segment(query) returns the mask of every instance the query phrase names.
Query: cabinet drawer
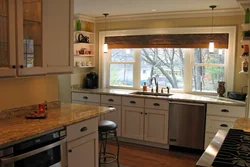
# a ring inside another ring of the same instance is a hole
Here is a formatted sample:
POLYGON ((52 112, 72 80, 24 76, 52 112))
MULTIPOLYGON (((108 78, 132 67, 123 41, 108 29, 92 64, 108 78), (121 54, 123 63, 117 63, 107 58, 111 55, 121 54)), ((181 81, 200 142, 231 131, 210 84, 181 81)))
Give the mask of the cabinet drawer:
POLYGON ((233 106, 220 105, 208 104, 207 107, 207 114, 210 115, 226 116, 229 117, 245 117, 245 107, 233 106))
POLYGON ((167 100, 150 99, 145 99, 145 108, 158 109, 165 110, 169 110, 169 104, 167 100))
POLYGON ((97 118, 93 118, 93 119, 83 121, 69 126, 67 126, 67 135, 68 141, 71 141, 84 136, 94 132, 97 131, 98 131, 98 120, 97 118))
POLYGON ((106 95, 101 95, 101 103, 104 104, 115 104, 120 105, 121 103, 121 96, 106 95))
POLYGON ((144 98, 140 98, 128 97, 122 97, 122 105, 127 106, 142 107, 144 107, 144 98))
POLYGON ((217 133, 218 130, 227 130, 232 127, 233 127, 234 123, 235 122, 237 118, 232 118, 213 116, 207 116, 206 127, 206 132, 215 133, 217 133))
POLYGON ((89 102, 100 103, 100 95, 96 94, 81 93, 77 93, 73 92, 72 95, 72 101, 80 101, 89 102))

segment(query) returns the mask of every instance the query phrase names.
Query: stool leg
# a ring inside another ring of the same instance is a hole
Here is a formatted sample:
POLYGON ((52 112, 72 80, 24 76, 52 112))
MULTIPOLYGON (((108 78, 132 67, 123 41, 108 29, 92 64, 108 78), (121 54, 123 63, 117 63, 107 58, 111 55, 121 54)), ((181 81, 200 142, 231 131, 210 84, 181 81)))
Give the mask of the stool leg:
POLYGON ((117 144, 117 163, 118 167, 120 167, 119 162, 119 154, 120 148, 119 141, 117 135, 117 130, 115 130, 115 133, 114 133, 117 144))
POLYGON ((104 158, 104 162, 106 162, 107 158, 106 157, 106 153, 107 139, 107 131, 105 134, 104 146, 103 144, 104 148, 103 146, 104 152, 103 150, 104 158))
POLYGON ((103 140, 101 139, 100 143, 99 156, 99 167, 101 166, 101 160, 102 152, 103 144, 103 140))

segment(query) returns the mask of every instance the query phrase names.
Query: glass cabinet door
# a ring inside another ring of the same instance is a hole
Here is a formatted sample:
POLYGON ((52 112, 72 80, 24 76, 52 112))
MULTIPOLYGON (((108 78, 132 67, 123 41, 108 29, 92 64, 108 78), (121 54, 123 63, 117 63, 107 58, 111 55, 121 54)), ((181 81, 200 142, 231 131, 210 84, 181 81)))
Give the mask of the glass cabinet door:
POLYGON ((17 14, 20 15, 22 19, 18 21, 18 44, 17 49, 18 47, 18 53, 19 75, 28 75, 43 74, 44 72, 43 66, 42 45, 42 0, 18 0, 17 3, 17 14))
POLYGON ((0 0, 0 77, 7 76, 15 76, 16 74, 16 69, 15 40, 15 27, 14 25, 15 21, 14 14, 15 4, 14 0, 0 0))

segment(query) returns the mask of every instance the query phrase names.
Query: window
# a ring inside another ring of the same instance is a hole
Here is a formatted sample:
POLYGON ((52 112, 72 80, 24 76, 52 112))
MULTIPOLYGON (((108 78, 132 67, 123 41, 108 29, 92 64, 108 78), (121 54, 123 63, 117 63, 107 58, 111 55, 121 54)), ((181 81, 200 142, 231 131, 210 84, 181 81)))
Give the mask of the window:
MULTIPOLYGON (((145 81, 148 87, 155 87, 155 83, 151 83, 150 79, 152 76, 156 77, 160 88, 168 86, 172 91, 187 92, 216 93, 218 85, 217 81, 225 81, 227 90, 233 90, 234 66, 235 51, 236 27, 216 27, 213 33, 227 33, 229 34, 228 38, 229 40, 227 49, 216 49, 213 54, 210 55, 207 48, 135 48, 124 48, 120 49, 114 48, 109 50, 108 54, 103 54, 101 47, 100 50, 100 68, 101 87, 106 88, 123 88, 140 89, 145 81)), ((117 31, 106 31, 107 36, 135 35, 156 34, 160 34, 167 33, 165 34, 192 33, 205 33, 210 32, 211 28, 209 27, 199 27, 195 28, 178 28, 156 29, 129 30, 117 31)), ((105 33, 100 31, 100 44, 104 42, 105 33)))

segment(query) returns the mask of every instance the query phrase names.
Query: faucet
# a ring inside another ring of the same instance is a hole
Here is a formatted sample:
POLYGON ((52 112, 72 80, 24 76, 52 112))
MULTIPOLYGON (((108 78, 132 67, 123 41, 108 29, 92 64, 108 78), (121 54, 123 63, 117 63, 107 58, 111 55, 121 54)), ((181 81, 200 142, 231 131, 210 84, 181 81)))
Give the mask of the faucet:
POLYGON ((167 94, 169 94, 169 92, 170 88, 168 87, 164 88, 161 89, 161 93, 164 93, 164 89, 167 89, 167 94))
MULTIPOLYGON (((158 93, 158 82, 156 81, 156 77, 152 77, 150 81, 151 85, 152 85, 152 82, 154 79, 155 81, 156 89, 156 93, 158 93)), ((151 91, 152 92, 154 92, 153 87, 154 86, 152 86, 151 91)))

